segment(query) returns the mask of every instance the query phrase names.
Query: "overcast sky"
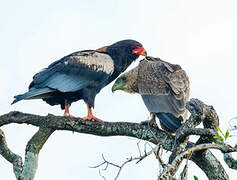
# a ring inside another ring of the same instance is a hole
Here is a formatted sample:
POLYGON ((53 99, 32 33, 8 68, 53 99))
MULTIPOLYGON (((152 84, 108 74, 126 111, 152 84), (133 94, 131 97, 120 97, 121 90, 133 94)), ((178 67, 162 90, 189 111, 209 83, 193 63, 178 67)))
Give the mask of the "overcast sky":
MULTIPOLYGON (((198 98, 206 103, 214 106, 220 116, 220 128, 226 131, 229 119, 237 116, 237 97, 236 93, 237 85, 237 38, 236 34, 237 30, 237 0, 165 0, 146 0, 95 0, 87 1, 77 0, 73 1, 45 0, 38 1, 22 0, 1 1, 0 12, 0 83, 0 91, 1 95, 0 112, 2 114, 15 110, 42 115, 52 114, 59 115, 63 114, 59 106, 50 106, 41 100, 22 101, 12 106, 13 96, 25 92, 34 74, 54 61, 75 51, 86 49, 95 49, 123 39, 134 39, 142 43, 149 55, 174 63, 180 64, 189 76, 191 84, 191 97, 198 98)), ((138 140, 126 137, 103 137, 67 132, 57 131, 49 139, 40 153, 39 160, 39 167, 36 174, 36 180, 48 179, 69 180, 100 179, 98 170, 89 168, 102 162, 101 154, 103 153, 107 159, 119 165, 129 157, 138 155, 137 144, 138 140)), ((106 121, 122 121, 139 122, 149 118, 149 114, 139 95, 132 95, 121 92, 111 93, 111 83, 96 96, 95 115, 106 121)), ((15 152, 23 156, 26 143, 38 128, 27 125, 9 125, 2 128, 5 133, 9 147, 15 152)), ((126 166, 120 175, 120 179, 135 179, 140 180, 157 178, 158 162, 152 155, 137 165, 133 163, 126 166)), ((14 176, 11 164, 0 156, 0 180, 13 180, 14 176)), ((76 116, 83 117, 87 111, 83 100, 72 104, 71 113, 76 116)), ((192 179, 194 174, 201 179, 206 179, 205 175, 192 163, 190 163, 189 178, 192 179)), ((104 174, 109 180, 114 177, 117 169, 110 168, 104 174)), ((231 170, 224 165, 231 179, 236 178, 236 171, 231 170)), ((217 152, 218 159, 222 159, 222 154, 217 152)), ((136 67, 137 62, 129 68, 136 67)), ((142 148, 145 143, 141 142, 142 148)))

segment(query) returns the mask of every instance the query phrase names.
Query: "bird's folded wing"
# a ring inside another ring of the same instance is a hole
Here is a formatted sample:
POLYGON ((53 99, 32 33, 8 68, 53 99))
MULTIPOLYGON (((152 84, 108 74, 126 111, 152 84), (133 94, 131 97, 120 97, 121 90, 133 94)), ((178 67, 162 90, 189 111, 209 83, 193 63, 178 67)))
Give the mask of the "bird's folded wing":
POLYGON ((161 60, 157 58, 148 57, 150 58, 142 60, 139 65, 138 76, 138 85, 139 93, 141 94, 145 104, 150 112, 154 112, 158 113, 161 112, 165 112, 173 114, 177 117, 184 114, 186 101, 189 97, 189 81, 185 71, 183 71, 179 65, 174 65, 161 60))
POLYGON ((161 77, 169 86, 177 99, 182 98, 183 98, 187 101, 188 97, 189 99, 190 86, 188 77, 185 71, 178 65, 174 65, 167 62, 164 62, 160 65, 157 63, 154 68, 155 69, 159 69, 161 77))
POLYGON ((62 92, 73 92, 81 89, 87 86, 92 86, 97 83, 102 83, 107 80, 109 76, 113 73, 114 69, 114 63, 110 56, 104 53, 90 50, 84 51, 76 52, 65 57, 55 62, 48 66, 48 68, 44 69, 40 72, 35 75, 31 84, 29 88, 42 88, 46 87, 58 90, 62 92))

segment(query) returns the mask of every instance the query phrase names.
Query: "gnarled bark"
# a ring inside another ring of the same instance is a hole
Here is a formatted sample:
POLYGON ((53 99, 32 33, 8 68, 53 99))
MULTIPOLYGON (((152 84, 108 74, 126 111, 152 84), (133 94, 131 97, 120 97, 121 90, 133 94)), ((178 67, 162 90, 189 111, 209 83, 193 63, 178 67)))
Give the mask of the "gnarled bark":
MULTIPOLYGON (((14 168, 14 172, 16 175, 17 179, 28 179, 25 177, 31 177, 32 180, 37 166, 38 154, 43 145, 51 134, 56 130, 64 130, 101 136, 128 136, 133 137, 151 142, 155 144, 161 144, 163 148, 169 151, 174 151, 174 145, 177 145, 175 136, 169 134, 160 129, 156 126, 150 126, 138 123, 120 122, 104 122, 84 121, 80 118, 74 118, 50 115, 46 116, 41 116, 14 111, 4 115, 0 116, 0 127, 11 123, 28 124, 39 127, 39 131, 34 135, 28 143, 26 149, 26 157, 24 165, 23 164, 20 156, 15 154, 9 150, 2 131, 0 131, 0 154, 7 160, 13 164, 14 168), (27 170, 31 167, 31 174, 27 173, 27 170)), ((222 179, 229 179, 227 174, 222 166, 215 156, 208 150, 203 151, 197 151, 193 153, 190 159, 196 163, 205 173, 209 179, 217 180, 222 179)), ((197 105, 199 100, 192 99, 189 105, 191 109, 192 116, 190 118, 188 123, 198 124, 195 122, 205 119, 210 119, 216 116, 212 109, 210 111, 210 106, 205 105, 199 106, 197 105)), ((191 134, 196 134, 201 135, 200 141, 206 140, 207 136, 212 137, 215 132, 213 129, 207 130, 190 129, 190 133, 186 128, 183 134, 179 134, 179 138, 182 139, 191 134)), ((184 150, 187 150, 195 146, 195 144, 187 141, 184 150)), ((196 125, 186 125, 188 127, 193 127, 196 125)))

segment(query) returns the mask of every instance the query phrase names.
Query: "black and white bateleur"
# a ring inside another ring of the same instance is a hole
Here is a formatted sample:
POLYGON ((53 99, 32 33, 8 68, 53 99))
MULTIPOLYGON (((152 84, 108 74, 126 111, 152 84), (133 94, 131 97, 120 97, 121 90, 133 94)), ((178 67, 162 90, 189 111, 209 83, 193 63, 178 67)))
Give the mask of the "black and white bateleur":
POLYGON ((64 114, 70 116, 69 111, 69 106, 74 102, 82 99, 87 104, 88 110, 88 115, 83 119, 94 119, 98 121, 101 120, 93 116, 91 108, 94 107, 95 98, 102 88, 103 88, 119 76, 123 72, 127 69, 127 67, 141 55, 146 56, 146 51, 143 47, 142 44, 134 40, 122 40, 109 46, 105 46, 96 50, 87 50, 75 52, 54 62, 34 76, 32 81, 29 86, 29 91, 23 94, 15 96, 15 99, 12 104, 13 104, 21 100, 36 99, 42 99, 47 103, 51 105, 61 105, 61 108, 66 110, 64 114))

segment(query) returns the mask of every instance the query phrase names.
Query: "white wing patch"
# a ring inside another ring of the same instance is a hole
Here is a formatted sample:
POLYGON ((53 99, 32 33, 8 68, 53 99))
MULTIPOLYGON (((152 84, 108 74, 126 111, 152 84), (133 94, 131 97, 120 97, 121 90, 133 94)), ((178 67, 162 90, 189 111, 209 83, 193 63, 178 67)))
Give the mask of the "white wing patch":
POLYGON ((114 71, 114 63, 112 59, 109 55, 103 53, 95 52, 90 53, 86 52, 80 52, 78 55, 73 57, 72 60, 75 61, 76 61, 76 63, 84 64, 85 65, 90 69, 94 71, 100 71, 104 72, 108 74, 112 74, 114 71))

